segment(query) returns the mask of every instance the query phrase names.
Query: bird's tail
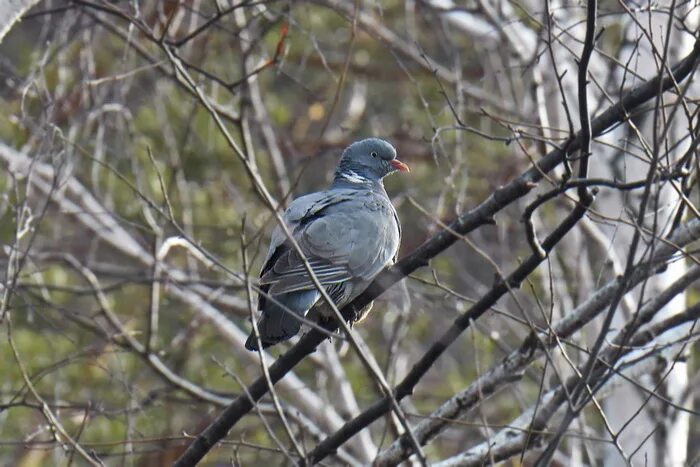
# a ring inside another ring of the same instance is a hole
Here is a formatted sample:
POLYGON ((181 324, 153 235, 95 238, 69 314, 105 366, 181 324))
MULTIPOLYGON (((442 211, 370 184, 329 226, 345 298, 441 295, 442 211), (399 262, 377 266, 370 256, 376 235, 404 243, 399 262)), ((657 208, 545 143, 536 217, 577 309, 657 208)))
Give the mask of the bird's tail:
MULTIPOLYGON (((261 344, 263 349, 290 338, 299 332, 302 324, 301 318, 305 317, 308 311, 320 297, 318 290, 304 290, 277 295, 273 295, 265 300, 262 311, 262 315, 257 324, 261 344)), ((258 350, 258 343, 255 335, 252 331, 245 344, 246 349, 253 351, 258 350)))

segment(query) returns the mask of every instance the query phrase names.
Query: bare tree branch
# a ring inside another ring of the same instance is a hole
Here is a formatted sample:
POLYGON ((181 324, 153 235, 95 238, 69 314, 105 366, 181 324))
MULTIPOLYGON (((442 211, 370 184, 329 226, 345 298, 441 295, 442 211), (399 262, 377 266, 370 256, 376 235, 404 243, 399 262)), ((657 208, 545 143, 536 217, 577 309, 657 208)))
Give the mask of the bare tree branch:
MULTIPOLYGON (((492 223, 495 214, 513 201, 527 194, 545 174, 561 163, 568 155, 581 148, 583 137, 580 132, 561 149, 554 150, 538 161, 537 165, 498 190, 480 205, 457 219, 450 224, 450 229, 463 235, 483 225, 492 223)), ((591 122, 591 135, 596 136, 625 121, 633 110, 656 96, 659 90, 667 91, 686 78, 695 68, 700 57, 700 41, 697 41, 691 54, 674 67, 672 76, 661 75, 625 93, 617 104, 609 108, 591 122)), ((457 238, 449 230, 443 230, 388 270, 381 274, 365 292, 341 311, 344 316, 349 316, 354 307, 361 308, 393 284, 419 267, 454 243, 457 238)), ((487 298, 480 301, 480 306, 465 314, 444 336, 446 342, 437 342, 413 368, 412 374, 394 389, 395 399, 400 400, 410 393, 421 377, 444 350, 469 324, 470 320, 474 319, 487 310, 508 289, 503 281, 487 298)), ((197 438, 177 462, 178 466, 194 465, 209 451, 252 406, 249 398, 238 398, 205 430, 197 438)), ((381 399, 348 424, 335 436, 322 443, 309 457, 310 462, 317 462, 332 452, 348 438, 386 412, 388 399, 381 399)), ((284 375, 325 339, 325 335, 312 330, 302 338, 299 343, 279 358, 270 368, 270 377, 273 382, 279 381, 284 375)), ((248 392, 255 401, 267 391, 264 379, 260 379, 248 387, 248 392)), ((550 244, 543 242, 544 250, 551 249, 579 218, 572 218, 573 224, 563 226, 562 231, 550 238, 550 244)), ((531 263, 513 278, 515 284, 523 280, 522 273, 529 274, 539 262, 531 258, 531 263)), ((335 325, 328 322, 328 329, 335 329, 335 325)))

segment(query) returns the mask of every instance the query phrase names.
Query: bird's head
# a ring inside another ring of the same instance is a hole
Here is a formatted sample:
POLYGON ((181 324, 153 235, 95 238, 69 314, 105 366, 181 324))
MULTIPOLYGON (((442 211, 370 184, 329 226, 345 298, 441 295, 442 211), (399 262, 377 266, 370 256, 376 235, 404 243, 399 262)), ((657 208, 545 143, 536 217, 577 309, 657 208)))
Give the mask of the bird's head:
POLYGON ((387 141, 377 138, 369 138, 353 143, 345 149, 336 170, 335 177, 351 183, 371 183, 378 182, 386 176, 396 171, 409 172, 408 166, 396 158, 396 149, 387 141))

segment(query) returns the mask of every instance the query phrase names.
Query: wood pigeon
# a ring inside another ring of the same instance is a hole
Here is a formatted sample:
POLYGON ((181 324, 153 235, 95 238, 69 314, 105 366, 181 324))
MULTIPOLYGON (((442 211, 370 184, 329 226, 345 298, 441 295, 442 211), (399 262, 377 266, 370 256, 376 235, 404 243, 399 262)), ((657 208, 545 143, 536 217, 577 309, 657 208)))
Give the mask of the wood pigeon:
MULTIPOLYGON (((284 213, 283 218, 289 230, 310 264, 318 280, 339 309, 363 292, 382 269, 395 261, 400 242, 400 223, 381 180, 395 171, 409 172, 408 166, 396 159, 396 150, 389 142, 376 138, 369 138, 354 143, 345 149, 335 172, 333 182, 328 190, 309 194, 296 199, 284 213)), ((268 253, 261 271, 258 308, 262 314, 257 325, 263 349, 297 335, 307 313, 321 298, 300 257, 278 225, 273 232, 268 253)), ((249 350, 258 350, 258 343, 252 330, 244 346, 249 350)), ((371 308, 371 303, 365 310, 361 310, 352 322, 361 320, 371 308)), ((319 306, 319 312, 324 316, 331 316, 332 310, 319 306)))

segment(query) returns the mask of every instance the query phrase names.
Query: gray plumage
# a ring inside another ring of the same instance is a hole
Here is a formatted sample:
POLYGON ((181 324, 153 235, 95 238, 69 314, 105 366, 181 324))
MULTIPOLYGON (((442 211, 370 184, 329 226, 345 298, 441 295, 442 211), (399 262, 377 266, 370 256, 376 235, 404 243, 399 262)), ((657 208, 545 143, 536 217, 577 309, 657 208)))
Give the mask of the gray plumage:
MULTIPOLYGON (((332 185, 327 191, 309 194, 296 199, 283 214, 284 221, 312 268, 316 277, 338 308, 342 308, 360 294, 384 267, 395 261, 400 241, 400 226, 396 213, 381 182, 385 176, 396 171, 408 171, 408 167, 396 159, 396 152, 392 145, 382 139, 370 138, 355 143, 346 148, 337 167, 332 185)), ((263 348, 288 339, 298 333, 308 312, 321 298, 298 253, 279 226, 273 231, 270 247, 261 272, 258 306, 261 316, 257 324, 263 348)), ((252 331, 246 343, 246 349, 257 350, 259 346, 252 331)))

